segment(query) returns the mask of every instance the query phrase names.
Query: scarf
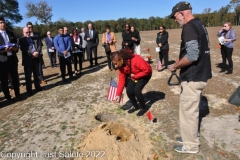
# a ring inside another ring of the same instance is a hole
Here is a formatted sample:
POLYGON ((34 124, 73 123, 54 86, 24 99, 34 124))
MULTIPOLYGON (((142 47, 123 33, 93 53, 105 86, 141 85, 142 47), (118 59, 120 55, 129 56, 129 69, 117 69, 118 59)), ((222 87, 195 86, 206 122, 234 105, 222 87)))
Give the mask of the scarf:
POLYGON ((78 35, 73 35, 75 42, 78 42, 78 35))

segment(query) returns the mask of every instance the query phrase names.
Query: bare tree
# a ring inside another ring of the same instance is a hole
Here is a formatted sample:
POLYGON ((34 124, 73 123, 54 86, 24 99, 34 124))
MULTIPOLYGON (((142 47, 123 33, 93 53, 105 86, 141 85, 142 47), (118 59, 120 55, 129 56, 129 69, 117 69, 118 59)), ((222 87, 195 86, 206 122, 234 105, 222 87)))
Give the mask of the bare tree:
POLYGON ((35 17, 39 20, 41 21, 39 22, 46 24, 44 25, 48 25, 49 22, 51 22, 51 19, 53 15, 52 12, 52 7, 49 6, 46 1, 40 1, 39 3, 35 4, 31 3, 33 2, 28 2, 26 3, 26 7, 28 11, 26 14, 26 15, 28 18, 35 17))
POLYGON ((211 8, 205 8, 203 12, 203 14, 205 14, 207 18, 207 26, 209 27, 210 26, 209 21, 210 20, 211 8))
POLYGON ((239 9, 240 5, 240 0, 231 0, 230 3, 231 9, 233 9, 235 13, 235 18, 236 22, 235 22, 237 26, 239 24, 240 18, 240 9, 239 11, 240 7, 239 9))

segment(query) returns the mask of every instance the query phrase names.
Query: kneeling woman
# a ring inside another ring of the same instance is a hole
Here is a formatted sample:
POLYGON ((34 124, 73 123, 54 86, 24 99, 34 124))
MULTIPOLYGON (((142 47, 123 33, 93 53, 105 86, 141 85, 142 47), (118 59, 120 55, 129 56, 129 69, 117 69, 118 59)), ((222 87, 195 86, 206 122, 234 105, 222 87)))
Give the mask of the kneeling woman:
POLYGON ((140 110, 137 114, 137 116, 142 116, 145 112, 145 105, 144 98, 142 92, 142 90, 146 84, 147 84, 151 77, 152 73, 152 69, 148 62, 147 62, 140 56, 136 54, 132 54, 132 50, 126 49, 122 49, 120 50, 115 52, 111 54, 111 59, 116 68, 118 68, 119 75, 118 80, 119 78, 115 102, 119 102, 124 86, 126 86, 126 91, 127 95, 131 102, 133 106, 134 107, 127 112, 132 113, 140 109, 140 110), (130 80, 127 82, 125 80, 128 75, 130 76, 130 80), (137 101, 138 99, 139 104, 138 106, 137 101))

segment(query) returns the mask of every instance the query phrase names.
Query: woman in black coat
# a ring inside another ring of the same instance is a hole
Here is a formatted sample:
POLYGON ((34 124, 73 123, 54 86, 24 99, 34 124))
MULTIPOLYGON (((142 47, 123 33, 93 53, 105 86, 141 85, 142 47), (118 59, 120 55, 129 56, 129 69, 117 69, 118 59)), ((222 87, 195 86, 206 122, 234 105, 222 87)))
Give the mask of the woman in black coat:
POLYGON ((165 26, 160 26, 159 30, 159 34, 158 32, 157 35, 156 42, 158 47, 160 47, 159 57, 162 64, 162 59, 164 59, 164 65, 166 70, 168 67, 168 54, 169 50, 168 37, 168 32, 164 29, 166 29, 165 26))
POLYGON ((134 41, 133 53, 135 53, 139 55, 141 54, 140 46, 140 42, 141 40, 139 31, 136 30, 134 26, 131 26, 132 38, 133 43, 134 41))

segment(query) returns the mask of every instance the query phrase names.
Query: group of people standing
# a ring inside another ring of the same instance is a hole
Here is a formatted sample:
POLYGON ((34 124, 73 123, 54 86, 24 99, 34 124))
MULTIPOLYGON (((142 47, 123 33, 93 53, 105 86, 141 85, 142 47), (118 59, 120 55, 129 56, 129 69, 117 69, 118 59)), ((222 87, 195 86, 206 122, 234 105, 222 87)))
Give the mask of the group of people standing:
MULTIPOLYGON (((206 87, 208 80, 212 78, 209 38, 207 30, 199 19, 194 17, 192 13, 192 6, 187 2, 179 2, 172 8, 172 12, 169 17, 182 26, 181 41, 179 57, 174 64, 170 65, 169 71, 174 72, 180 68, 181 88, 179 114, 180 132, 181 136, 176 139, 179 144, 174 146, 175 151, 181 153, 198 153, 200 148, 199 135, 199 106, 203 89, 206 87)), ((135 30, 135 27, 126 23, 125 29, 122 33, 122 49, 116 51, 116 38, 109 25, 106 26, 106 31, 102 36, 102 41, 107 57, 109 70, 118 69, 119 75, 118 87, 116 94, 115 102, 119 102, 125 86, 127 95, 132 104, 130 108, 121 108, 130 110, 127 112, 132 113, 138 110, 137 116, 141 116, 146 112, 146 108, 142 90, 149 81, 152 75, 152 69, 149 63, 144 60, 140 55, 140 42, 141 40, 139 32, 135 30)), ((93 61, 92 52, 94 55, 94 65, 98 66, 97 51, 97 47, 99 43, 98 32, 94 30, 90 22, 87 32, 83 29, 80 35, 75 28, 69 36, 66 27, 59 27, 58 34, 53 39, 50 32, 47 33, 48 37, 45 39, 52 68, 56 66, 56 52, 57 50, 62 80, 66 81, 65 75, 67 65, 69 78, 73 80, 73 75, 71 61, 73 56, 74 64, 75 74, 80 74, 82 69, 82 64, 83 54, 86 49, 90 64, 89 67, 93 67, 93 61), (76 67, 79 62, 79 71, 76 67)), ((31 77, 32 72, 34 77, 34 84, 37 91, 42 91, 40 84, 44 80, 40 79, 42 64, 42 43, 39 35, 33 32, 31 23, 23 28, 23 37, 19 39, 19 45, 22 52, 22 64, 24 67, 27 93, 32 96, 31 77)), ((0 51, 0 75, 2 88, 5 96, 8 100, 12 100, 7 85, 8 80, 7 78, 9 73, 13 80, 13 85, 16 97, 21 98, 19 91, 19 85, 17 69, 18 60, 16 54, 19 48, 18 46, 12 46, 0 51)), ((223 36, 223 43, 221 45, 221 51, 223 62, 223 67, 221 72, 225 72, 226 68, 226 58, 228 59, 229 65, 227 74, 231 74, 233 70, 232 56, 233 48, 233 43, 236 39, 236 34, 228 21, 218 33, 217 36, 223 36)), ((165 68, 168 68, 168 54, 169 50, 168 37, 168 33, 164 26, 160 26, 159 31, 157 34, 156 43, 160 49, 159 56, 161 62, 164 59, 165 68)), ((5 21, 3 17, 0 17, 0 45, 11 43, 18 43, 13 33, 9 31, 5 31, 5 21)))

